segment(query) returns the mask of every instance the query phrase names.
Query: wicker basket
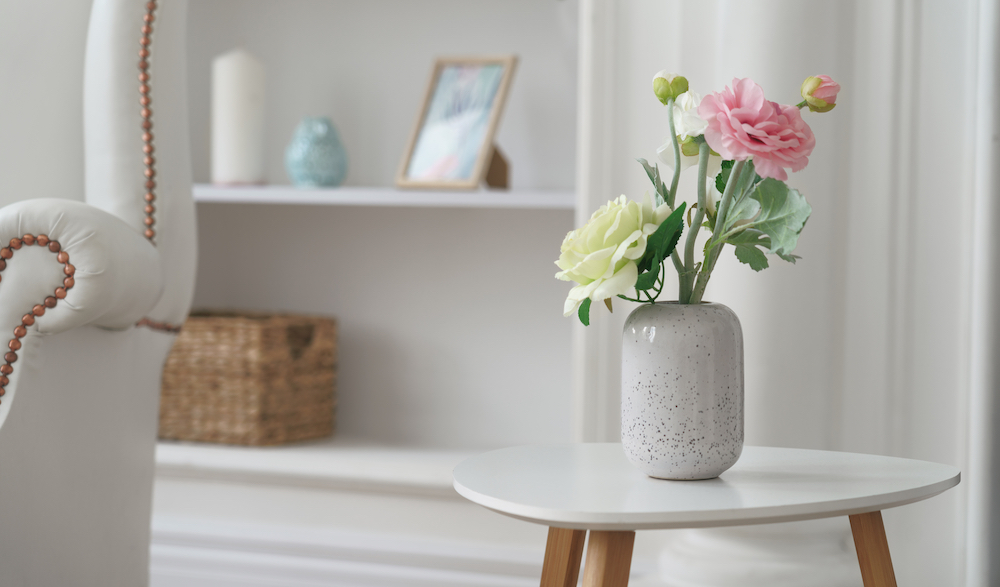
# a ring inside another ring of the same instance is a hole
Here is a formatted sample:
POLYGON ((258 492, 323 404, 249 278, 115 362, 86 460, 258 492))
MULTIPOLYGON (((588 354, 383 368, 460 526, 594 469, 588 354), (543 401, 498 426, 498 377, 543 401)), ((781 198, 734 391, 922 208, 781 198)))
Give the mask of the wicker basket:
POLYGON ((275 445, 330 436, 334 431, 336 354, 335 321, 329 318, 290 315, 240 313, 194 313, 185 323, 166 362, 163 375, 159 430, 159 438, 247 445, 275 445))

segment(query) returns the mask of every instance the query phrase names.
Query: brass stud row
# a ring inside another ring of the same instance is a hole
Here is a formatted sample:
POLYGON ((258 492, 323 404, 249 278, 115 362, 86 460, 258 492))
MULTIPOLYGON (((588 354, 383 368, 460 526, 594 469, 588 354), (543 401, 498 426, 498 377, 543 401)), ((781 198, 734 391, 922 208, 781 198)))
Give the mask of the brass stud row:
POLYGON ((145 168, 144 172, 146 192, 144 196, 145 203, 144 236, 151 241, 155 238, 154 221, 155 208, 153 204, 155 200, 156 175, 152 127, 153 127, 151 105, 149 64, 151 37, 153 31, 154 13, 157 7, 157 1, 153 0, 147 3, 141 32, 138 68, 140 72, 138 77, 140 84, 139 89, 142 121, 141 125, 144 157, 143 161, 145 168))
POLYGON ((36 304, 22 317, 20 325, 14 328, 14 337, 8 343, 9 351, 4 356, 5 363, 0 366, 0 398, 5 394, 5 388, 14 369, 13 365, 18 359, 17 353, 22 347, 21 339, 27 335, 27 328, 33 325, 37 317, 44 315, 46 309, 54 308, 60 300, 66 297, 68 291, 75 286, 75 267, 69 263, 70 258, 68 253, 61 249, 60 243, 50 239, 46 234, 38 235, 26 234, 19 238, 13 238, 6 247, 0 248, 0 273, 7 267, 7 260, 12 258, 15 251, 21 249, 24 245, 46 247, 51 252, 55 254, 57 261, 63 265, 64 278, 61 286, 55 289, 53 295, 46 297, 40 304, 36 304))

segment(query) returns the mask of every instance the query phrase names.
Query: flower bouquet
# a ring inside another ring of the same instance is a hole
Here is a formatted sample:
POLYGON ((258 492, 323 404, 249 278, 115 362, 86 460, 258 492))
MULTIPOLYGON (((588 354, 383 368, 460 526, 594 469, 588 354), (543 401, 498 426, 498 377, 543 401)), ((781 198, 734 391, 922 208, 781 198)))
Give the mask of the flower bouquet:
POLYGON ((783 105, 767 100, 761 87, 749 78, 733 80, 732 86, 703 98, 689 90, 686 78, 661 72, 653 78, 654 95, 668 108, 670 137, 656 153, 669 172, 669 185, 664 181, 658 166, 639 159, 655 189, 655 201, 647 194, 642 204, 621 196, 598 209, 586 225, 567 234, 561 248, 556 278, 576 282, 565 301, 564 316, 576 312, 584 325, 589 325, 591 302, 602 300, 611 311, 613 296, 639 303, 655 303, 663 290, 668 259, 678 274, 678 303, 700 304, 716 263, 726 245, 732 245, 737 259, 757 272, 768 267, 767 252, 793 264, 798 237, 812 211, 802 194, 786 185, 787 169, 798 171, 805 167, 816 142, 812 131, 799 112, 804 107, 816 113, 833 110, 840 87, 827 75, 808 77, 799 89, 803 100, 795 105, 783 105), (697 199, 691 204, 678 200, 678 181, 682 170, 697 165, 697 199), (701 228, 711 232, 701 251, 696 243, 701 228), (685 215, 689 229, 682 249, 678 246, 684 229, 685 215))
POLYGON ((762 89, 750 79, 736 79, 731 86, 702 100, 688 89, 687 79, 660 72, 653 79, 654 94, 668 109, 669 139, 658 151, 659 160, 669 169, 669 187, 661 177, 659 167, 639 159, 655 189, 655 201, 647 194, 641 205, 623 195, 597 210, 586 225, 569 233, 563 242, 557 278, 576 282, 565 303, 564 315, 576 312, 584 325, 589 325, 591 301, 603 300, 611 311, 613 296, 642 303, 626 318, 622 341, 621 433, 623 450, 631 463, 653 478, 692 480, 716 478, 739 460, 744 439, 744 381, 742 328, 734 312, 722 304, 702 302, 711 274, 725 245, 733 245, 737 259, 758 272, 768 266, 767 252, 794 264, 797 239, 812 211, 802 194, 786 185, 787 171, 805 168, 816 141, 799 111, 804 108, 823 113, 835 107, 839 86, 826 76, 807 77, 800 90, 804 101, 791 107, 766 100, 762 89), (697 200, 689 206, 677 197, 681 170, 697 164, 697 200), (656 303, 664 287, 668 261, 678 273, 678 301, 656 303), (696 242, 702 228, 710 233, 703 246, 696 242), (686 219, 688 228, 683 248, 679 247, 686 219))

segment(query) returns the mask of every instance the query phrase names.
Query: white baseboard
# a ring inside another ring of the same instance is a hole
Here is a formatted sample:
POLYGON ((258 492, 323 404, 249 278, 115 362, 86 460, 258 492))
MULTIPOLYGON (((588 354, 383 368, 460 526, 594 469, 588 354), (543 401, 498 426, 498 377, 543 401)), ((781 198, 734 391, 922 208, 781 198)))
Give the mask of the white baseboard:
POLYGON ((425 539, 417 536, 383 536, 364 533, 281 527, 244 525, 159 516, 154 518, 151 549, 151 587, 525 587, 538 585, 544 545, 532 548, 425 539))

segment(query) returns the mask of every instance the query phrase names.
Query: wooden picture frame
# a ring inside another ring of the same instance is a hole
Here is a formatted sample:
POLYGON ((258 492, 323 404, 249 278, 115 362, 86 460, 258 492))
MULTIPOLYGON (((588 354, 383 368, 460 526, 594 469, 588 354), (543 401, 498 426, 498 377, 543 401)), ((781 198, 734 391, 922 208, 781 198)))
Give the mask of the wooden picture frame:
POLYGON ((396 186, 404 188, 443 189, 476 189, 485 181, 491 187, 508 188, 508 168, 506 160, 493 143, 494 137, 517 62, 517 56, 440 58, 436 60, 420 111, 397 174, 396 186))

